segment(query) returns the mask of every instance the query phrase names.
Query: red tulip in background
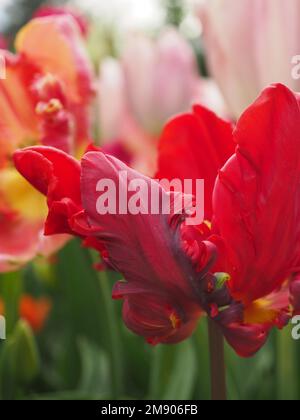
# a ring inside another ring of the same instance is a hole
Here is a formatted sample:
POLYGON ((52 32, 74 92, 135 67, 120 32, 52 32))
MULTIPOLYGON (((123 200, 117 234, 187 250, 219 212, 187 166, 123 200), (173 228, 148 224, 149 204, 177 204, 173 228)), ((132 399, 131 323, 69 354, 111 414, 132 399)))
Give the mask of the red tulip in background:
MULTIPOLYGON (((148 183, 155 182, 130 169, 118 160, 99 151, 91 151, 85 154, 80 163, 63 152, 49 147, 29 147, 14 154, 15 165, 20 172, 34 187, 47 196, 49 212, 45 227, 45 234, 69 233, 82 237, 86 244, 99 250, 109 266, 123 274, 125 280, 115 285, 113 297, 124 299, 123 316, 128 327, 152 343, 171 343, 181 341, 192 333, 201 314, 206 312, 220 327, 231 346, 242 356, 251 356, 264 344, 272 327, 283 327, 298 308, 299 284, 297 279, 300 242, 299 207, 300 164, 299 149, 300 145, 299 110, 298 96, 282 85, 274 85, 264 91, 257 101, 243 114, 232 134, 232 127, 202 107, 196 107, 193 113, 177 117, 167 125, 161 139, 159 155, 159 177, 204 178, 206 187, 206 217, 209 222, 197 227, 187 226, 182 218, 175 213, 170 217, 159 215, 99 215, 96 211, 97 194, 96 187, 99 179, 106 178, 116 181, 120 170, 126 170, 130 179, 143 179, 148 183)), ((160 188, 160 195, 170 194, 160 188)))

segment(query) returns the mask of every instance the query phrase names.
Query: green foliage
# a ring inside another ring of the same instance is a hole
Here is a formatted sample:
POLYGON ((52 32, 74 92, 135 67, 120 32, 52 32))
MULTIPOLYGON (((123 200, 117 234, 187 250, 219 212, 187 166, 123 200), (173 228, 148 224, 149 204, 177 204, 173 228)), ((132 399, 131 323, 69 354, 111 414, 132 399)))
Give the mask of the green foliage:
POLYGON ((167 13, 166 14, 166 21, 167 23, 175 26, 179 26, 184 18, 185 12, 184 4, 183 0, 163 0, 163 2, 166 8, 167 13))
MULTIPOLYGON (((209 355, 206 319, 202 319, 196 332, 192 338, 178 345, 152 347, 126 329, 122 320, 120 303, 111 300, 112 283, 121 276, 110 273, 97 273, 93 268, 96 256, 82 248, 79 241, 73 240, 60 253, 55 264, 47 270, 40 270, 35 263, 22 272, 0 276, 0 292, 9 308, 9 329, 6 341, 0 342, 0 399, 98 400, 103 399, 164 399, 187 400, 191 399, 208 400, 210 395, 209 355), (47 295, 52 301, 53 306, 49 320, 40 334, 34 336, 27 323, 18 320, 17 303, 23 291, 34 296, 47 295)), ((265 347, 253 359, 241 359, 227 346, 226 355, 228 395, 231 400, 266 400, 282 399, 295 400, 300 398, 299 357, 298 343, 293 341, 288 329, 273 334, 265 347)))
POLYGON ((22 395, 23 390, 28 386, 30 386, 37 375, 40 367, 40 359, 34 336, 28 324, 20 319, 12 333, 2 347, 0 357, 0 395, 1 399, 16 399, 17 397, 22 395))

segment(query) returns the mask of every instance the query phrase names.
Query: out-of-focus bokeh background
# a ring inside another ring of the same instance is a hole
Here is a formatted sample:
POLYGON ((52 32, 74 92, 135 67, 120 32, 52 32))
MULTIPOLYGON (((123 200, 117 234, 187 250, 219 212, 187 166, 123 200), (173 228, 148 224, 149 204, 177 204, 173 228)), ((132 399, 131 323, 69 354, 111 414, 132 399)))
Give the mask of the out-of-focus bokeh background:
MULTIPOLYGON (((94 270, 91 254, 81 247, 79 240, 72 240, 55 256, 48 259, 38 257, 19 271, 0 275, 1 302, 5 309, 8 339, 0 343, 0 399, 210 399, 209 359, 206 320, 201 321, 195 336, 180 345, 152 347, 126 329, 121 318, 121 303, 111 301, 111 288, 118 275, 109 273, 98 273, 94 270)), ((208 59, 204 48, 203 29, 208 20, 199 18, 202 1, 184 0, 75 0, 70 2, 35 0, 0 0, 0 31, 10 49, 14 49, 14 38, 19 29, 28 22, 40 7, 45 5, 70 6, 82 14, 87 25, 86 44, 98 78, 100 95, 94 110, 94 135, 98 143, 110 143, 110 139, 126 139, 136 151, 136 140, 142 138, 141 149, 136 157, 135 167, 150 175, 154 173, 155 153, 150 145, 156 140, 164 124, 171 116, 188 109, 193 102, 201 102, 225 117, 235 119, 246 105, 253 100, 262 86, 250 90, 252 81, 239 83, 247 90, 246 98, 240 101, 238 87, 232 88, 230 96, 222 84, 222 78, 214 74, 214 58, 208 59), (130 105, 130 118, 122 119, 124 96, 130 105), (162 81, 156 79, 157 69, 166 77, 162 81), (165 101, 161 89, 169 100, 165 101)), ((226 354, 228 393, 230 399, 300 399, 300 345, 292 340, 289 331, 279 333, 274 332, 268 343, 254 358, 247 360, 240 359, 227 347, 226 354)), ((229 36, 232 26, 223 24, 223 37, 229 36)), ((279 81, 276 73, 272 80, 261 79, 261 84, 279 81)), ((297 53, 296 49, 289 53, 288 57, 297 53)), ((206 49, 215 47, 207 42, 206 49)))

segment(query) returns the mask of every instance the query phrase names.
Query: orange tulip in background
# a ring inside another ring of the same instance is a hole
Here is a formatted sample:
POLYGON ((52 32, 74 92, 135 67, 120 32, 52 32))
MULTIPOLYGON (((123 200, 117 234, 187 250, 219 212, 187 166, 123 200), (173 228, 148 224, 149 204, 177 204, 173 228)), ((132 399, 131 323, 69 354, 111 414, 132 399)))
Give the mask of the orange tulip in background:
MULTIPOLYGON (((42 298, 36 299, 29 295, 23 295, 20 301, 19 306, 19 312, 20 318, 26 320, 33 330, 36 333, 40 332, 43 328, 50 312, 52 304, 50 300, 46 298, 42 298)), ((0 314, 5 316, 5 307, 4 303, 0 298, 0 314)))
POLYGON ((34 191, 18 174, 12 165, 11 156, 15 149, 23 146, 37 144, 50 145, 77 156, 81 154, 89 141, 91 124, 90 111, 94 91, 92 67, 84 48, 82 32, 76 21, 69 15, 62 15, 33 19, 17 35, 15 43, 16 55, 5 51, 7 79, 0 81, 0 243, 0 272, 15 270, 33 258, 37 254, 48 256, 66 242, 66 236, 57 236, 53 238, 44 238, 43 229, 46 213, 46 205, 42 196, 34 191))

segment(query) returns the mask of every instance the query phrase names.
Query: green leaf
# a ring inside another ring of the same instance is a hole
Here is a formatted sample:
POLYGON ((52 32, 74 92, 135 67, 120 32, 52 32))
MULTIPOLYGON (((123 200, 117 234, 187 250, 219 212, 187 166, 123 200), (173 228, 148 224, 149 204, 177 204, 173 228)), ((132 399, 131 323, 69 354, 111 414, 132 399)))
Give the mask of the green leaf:
POLYGON ((101 290, 91 262, 77 240, 73 240, 60 252, 57 273, 61 286, 69 319, 69 323, 75 335, 86 338, 101 346, 105 346, 105 331, 106 327, 103 315, 103 300, 101 294, 101 290))
POLYGON ((93 258, 90 252, 83 248, 78 240, 74 240, 67 245, 64 250, 61 250, 58 268, 58 274, 64 291, 66 304, 68 309, 68 322, 73 332, 75 339, 84 338, 93 343, 110 355, 110 372, 112 379, 112 389, 108 391, 114 398, 118 398, 122 393, 123 369, 121 345, 121 340, 119 340, 119 326, 120 320, 116 316, 117 304, 112 301, 111 293, 112 287, 112 281, 106 273, 98 273, 93 267, 93 258))
POLYGON ((159 346, 153 349, 153 358, 152 373, 150 383, 149 399, 170 400, 190 400, 196 380, 197 371, 196 354, 191 340, 186 340, 186 341, 175 346, 159 346))
POLYGON ((105 394, 110 383, 109 372, 109 362, 107 354, 92 343, 82 338, 79 342, 79 347, 81 359, 81 370, 82 374, 77 391, 88 394, 97 395, 97 394, 101 395, 105 394))
POLYGON ((34 336, 31 329, 27 323, 21 320, 17 324, 15 329, 8 339, 5 342, 2 349, 0 359, 0 394, 2 399, 12 399, 16 398, 21 388, 32 383, 39 371, 40 367, 40 359, 34 336))
POLYGON ((274 382, 273 368, 275 360, 274 347, 270 339, 267 344, 253 357, 248 359, 244 359, 236 355, 232 348, 226 345, 226 360, 228 383, 228 398, 231 400, 249 400, 274 399, 274 388, 272 385, 274 382))
POLYGON ((289 326, 284 329, 275 333, 276 341, 276 378, 277 396, 277 400, 281 400, 290 401, 299 399, 299 374, 297 368, 297 358, 296 347, 299 344, 292 339, 291 326, 289 326))
POLYGON ((16 272, 13 272, 0 275, 0 287, 1 295, 3 299, 5 308, 6 330, 8 336, 13 330, 19 318, 19 302, 22 295, 23 289, 23 283, 22 274, 21 270, 16 272))

